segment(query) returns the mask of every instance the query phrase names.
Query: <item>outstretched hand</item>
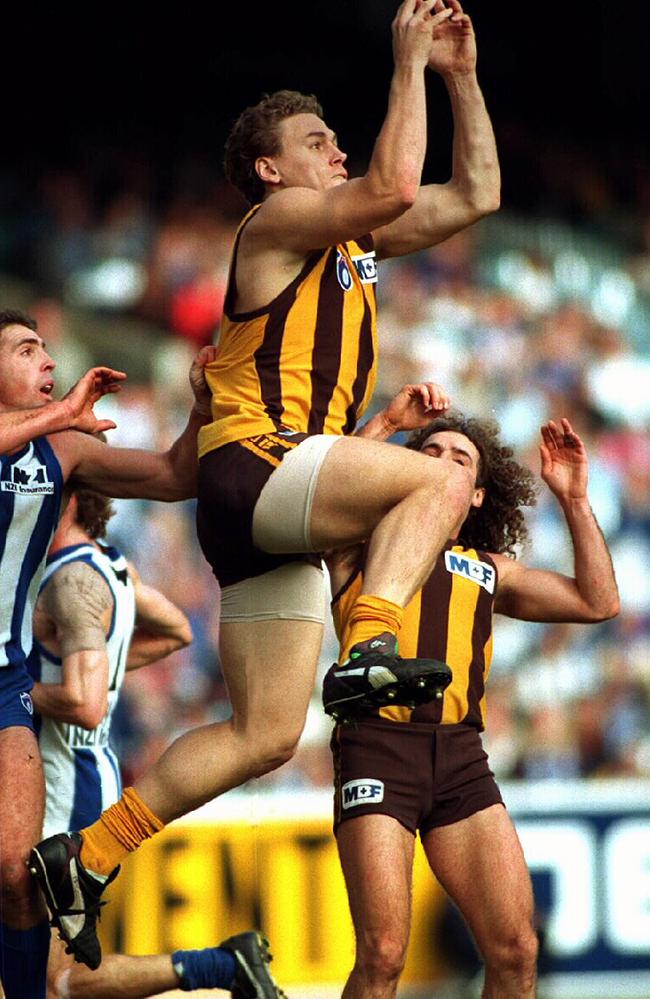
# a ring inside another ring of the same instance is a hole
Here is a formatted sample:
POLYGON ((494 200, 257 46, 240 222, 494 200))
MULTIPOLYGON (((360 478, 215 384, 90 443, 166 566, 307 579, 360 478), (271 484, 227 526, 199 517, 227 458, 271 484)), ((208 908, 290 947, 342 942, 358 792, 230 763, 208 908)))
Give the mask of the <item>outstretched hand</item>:
POLYGON ((394 432, 415 430, 425 426, 436 416, 445 412, 451 405, 450 399, 446 392, 440 385, 430 382, 415 384, 406 384, 391 401, 384 411, 384 419, 394 432))
POLYGON ((463 10, 459 0, 444 0, 446 9, 451 11, 450 17, 433 25, 432 40, 428 62, 429 68, 444 76, 450 76, 469 73, 475 71, 477 55, 475 35, 471 19, 463 10))
POLYGON ((423 69, 427 62, 431 44, 432 32, 453 16, 454 11, 448 8, 442 0, 403 0, 397 12, 392 25, 394 62, 396 66, 402 64, 419 64, 423 69))
POLYGON ((61 401, 66 403, 71 413, 71 421, 70 426, 83 432, 93 434, 115 428, 116 424, 111 420, 98 418, 93 411, 93 407, 98 400, 105 395, 120 391, 121 383, 128 377, 124 372, 101 366, 90 369, 63 397, 61 401))
POLYGON ((557 498, 561 501, 584 499, 587 494, 588 470, 588 459, 584 444, 579 436, 573 429, 568 419, 562 418, 560 425, 551 420, 541 427, 542 442, 540 446, 541 466, 541 477, 557 498))
POLYGON ((194 409, 202 415, 211 417, 211 406, 212 394, 205 377, 205 366, 215 360, 217 352, 216 346, 210 345, 203 347, 193 361, 190 369, 189 376, 190 383, 195 400, 194 409))

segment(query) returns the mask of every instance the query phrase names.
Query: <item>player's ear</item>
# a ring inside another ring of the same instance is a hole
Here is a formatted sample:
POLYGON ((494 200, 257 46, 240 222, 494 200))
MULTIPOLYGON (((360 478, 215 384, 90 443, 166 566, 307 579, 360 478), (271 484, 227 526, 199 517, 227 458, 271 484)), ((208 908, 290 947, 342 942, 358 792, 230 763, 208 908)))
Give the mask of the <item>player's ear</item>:
POLYGON ((472 506, 477 508, 481 507, 484 501, 485 496, 486 492, 485 487, 479 487, 474 490, 474 492, 471 504, 472 506))
POLYGON ((275 184, 279 183, 280 179, 279 171, 271 157, 259 157, 255 162, 255 169, 259 177, 264 183, 275 184))

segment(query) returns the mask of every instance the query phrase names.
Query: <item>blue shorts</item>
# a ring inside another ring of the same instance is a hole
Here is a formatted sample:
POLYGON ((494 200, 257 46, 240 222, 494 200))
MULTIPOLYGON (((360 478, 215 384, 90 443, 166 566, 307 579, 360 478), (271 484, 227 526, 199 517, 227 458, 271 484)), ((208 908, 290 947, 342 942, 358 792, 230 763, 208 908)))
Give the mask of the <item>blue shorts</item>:
POLYGON ((35 731, 34 718, 34 710, 30 691, 33 686, 33 680, 28 671, 26 665, 23 663, 19 665, 12 665, 0 668, 0 730, 15 726, 23 726, 35 731))

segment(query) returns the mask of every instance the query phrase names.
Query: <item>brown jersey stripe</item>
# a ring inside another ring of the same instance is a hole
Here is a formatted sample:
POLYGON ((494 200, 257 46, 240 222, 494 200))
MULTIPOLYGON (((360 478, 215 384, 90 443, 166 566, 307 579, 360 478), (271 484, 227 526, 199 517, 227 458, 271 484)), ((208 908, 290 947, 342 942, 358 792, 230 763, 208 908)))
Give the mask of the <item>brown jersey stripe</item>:
POLYGON ((332 248, 329 252, 320 283, 316 324, 312 356, 311 375, 311 405, 307 433, 312 434, 322 433, 332 395, 337 384, 341 361, 341 353, 343 334, 343 309, 345 292, 336 278, 337 256, 337 248, 332 248))
MULTIPOLYGON (((449 608, 451 597, 453 580, 451 574, 446 571, 442 560, 438 559, 432 573, 422 588, 422 597, 417 649, 417 657, 432 659, 445 662, 448 642, 449 608)), ((437 723, 441 722, 444 702, 444 698, 413 710, 412 721, 424 720, 437 723)))
MULTIPOLYGON (((489 663, 486 659, 486 646, 490 641, 492 630, 492 613, 494 596, 482 587, 479 593, 475 611, 472 632, 472 656, 468 679, 468 707, 464 722, 483 728, 485 720, 483 716, 481 705, 485 695, 485 682, 487 675, 489 663)), ((496 572, 496 566, 493 560, 485 553, 477 552, 476 557, 492 566, 496 572)))
POLYGON ((372 333, 372 314, 367 298, 364 302, 364 312, 360 334, 359 352, 357 364, 357 372, 352 391, 352 402, 346 411, 346 420, 343 430, 343 434, 351 434, 355 429, 362 402, 365 397, 369 375, 374 363, 374 349, 372 333))
POLYGON ((265 411, 280 429, 282 421, 283 407, 282 403, 281 352, 286 319, 290 307, 295 299, 295 289, 290 288, 283 291, 284 306, 282 310, 276 308, 268 317, 262 342, 253 356, 265 411), (286 295, 287 290, 292 294, 286 295))
POLYGON ((262 204, 253 207, 241 221, 236 233, 230 260, 225 299, 224 300, 224 311, 226 315, 232 315, 232 308, 236 296, 237 288, 235 278, 235 273, 237 254, 243 230, 246 225, 257 212, 262 204))

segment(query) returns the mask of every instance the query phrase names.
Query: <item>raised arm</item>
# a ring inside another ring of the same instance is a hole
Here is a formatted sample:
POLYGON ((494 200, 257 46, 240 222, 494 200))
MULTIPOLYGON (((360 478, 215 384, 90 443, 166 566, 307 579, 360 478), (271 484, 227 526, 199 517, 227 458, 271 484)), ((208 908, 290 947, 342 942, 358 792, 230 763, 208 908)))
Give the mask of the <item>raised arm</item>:
POLYGON ((7 454, 18 449, 37 437, 72 428, 91 433, 107 430, 115 427, 114 421, 96 418, 92 406, 104 395, 119 391, 120 384, 126 377, 125 373, 105 367, 96 367, 89 370, 68 392, 60 401, 48 401, 43 405, 32 408, 0 411, 0 454, 7 454))
POLYGON ((35 619, 35 633, 41 644, 62 660, 61 684, 36 682, 32 690, 34 705, 39 714, 92 730, 101 722, 107 711, 108 679, 109 669, 106 639, 113 607, 113 597, 109 587, 100 574, 87 563, 75 561, 61 567, 53 574, 39 598, 35 619))
POLYGON ((433 419, 447 411, 451 403, 447 393, 440 385, 430 382, 415 384, 406 384, 402 388, 384 409, 376 414, 357 430, 355 436, 381 441, 385 441, 399 431, 410 431, 424 427, 433 419))
POLYGON ((495 137, 476 74, 476 43, 472 23, 457 0, 445 0, 453 16, 435 27, 428 66, 442 76, 449 94, 454 126, 452 176, 448 183, 427 185, 420 188, 414 205, 399 218, 373 233, 378 257, 395 257, 433 246, 497 209, 500 202, 500 172, 495 137))
POLYGON ((364 176, 346 182, 347 174, 343 166, 345 155, 338 149, 336 136, 313 116, 308 128, 300 129, 306 114, 284 122, 283 144, 290 142, 294 154, 289 171, 283 155, 258 159, 258 173, 272 191, 248 227, 242 241, 243 250, 247 241, 262 253, 267 249, 276 252, 279 246, 298 255, 360 236, 397 218, 414 203, 419 188, 426 149, 426 102, 424 74, 430 52, 433 29, 453 16, 453 10, 446 8, 441 0, 403 0, 392 25, 394 69, 389 92, 387 112, 364 176), (296 183, 296 161, 301 171, 296 183))
POLYGON ((136 626, 131 640, 127 661, 127 670, 132 670, 163 658, 173 652, 190 644, 193 638, 189 621, 183 611, 156 589, 143 583, 139 574, 133 565, 129 565, 129 572, 134 583, 136 603, 136 626))
POLYGON ((518 619, 551 622, 598 622, 615 616, 619 611, 619 596, 610 553, 589 503, 587 494, 588 460, 584 444, 567 419, 562 419, 560 424, 551 421, 541 428, 542 440, 540 448, 542 478, 557 498, 569 528, 574 552, 574 578, 550 571, 530 569, 502 556, 496 556, 499 572, 499 584, 495 606, 498 612, 518 619))
POLYGON ((194 395, 194 403, 185 429, 167 452, 159 452, 131 449, 114 448, 86 434, 64 433, 52 437, 51 441, 67 474, 73 476, 76 485, 83 484, 115 498, 142 498, 170 501, 186 499, 196 495, 198 462, 197 455, 197 436, 199 428, 212 419, 210 404, 211 397, 204 378, 204 366, 215 358, 216 347, 209 346, 201 349, 190 369, 190 382, 194 395))

